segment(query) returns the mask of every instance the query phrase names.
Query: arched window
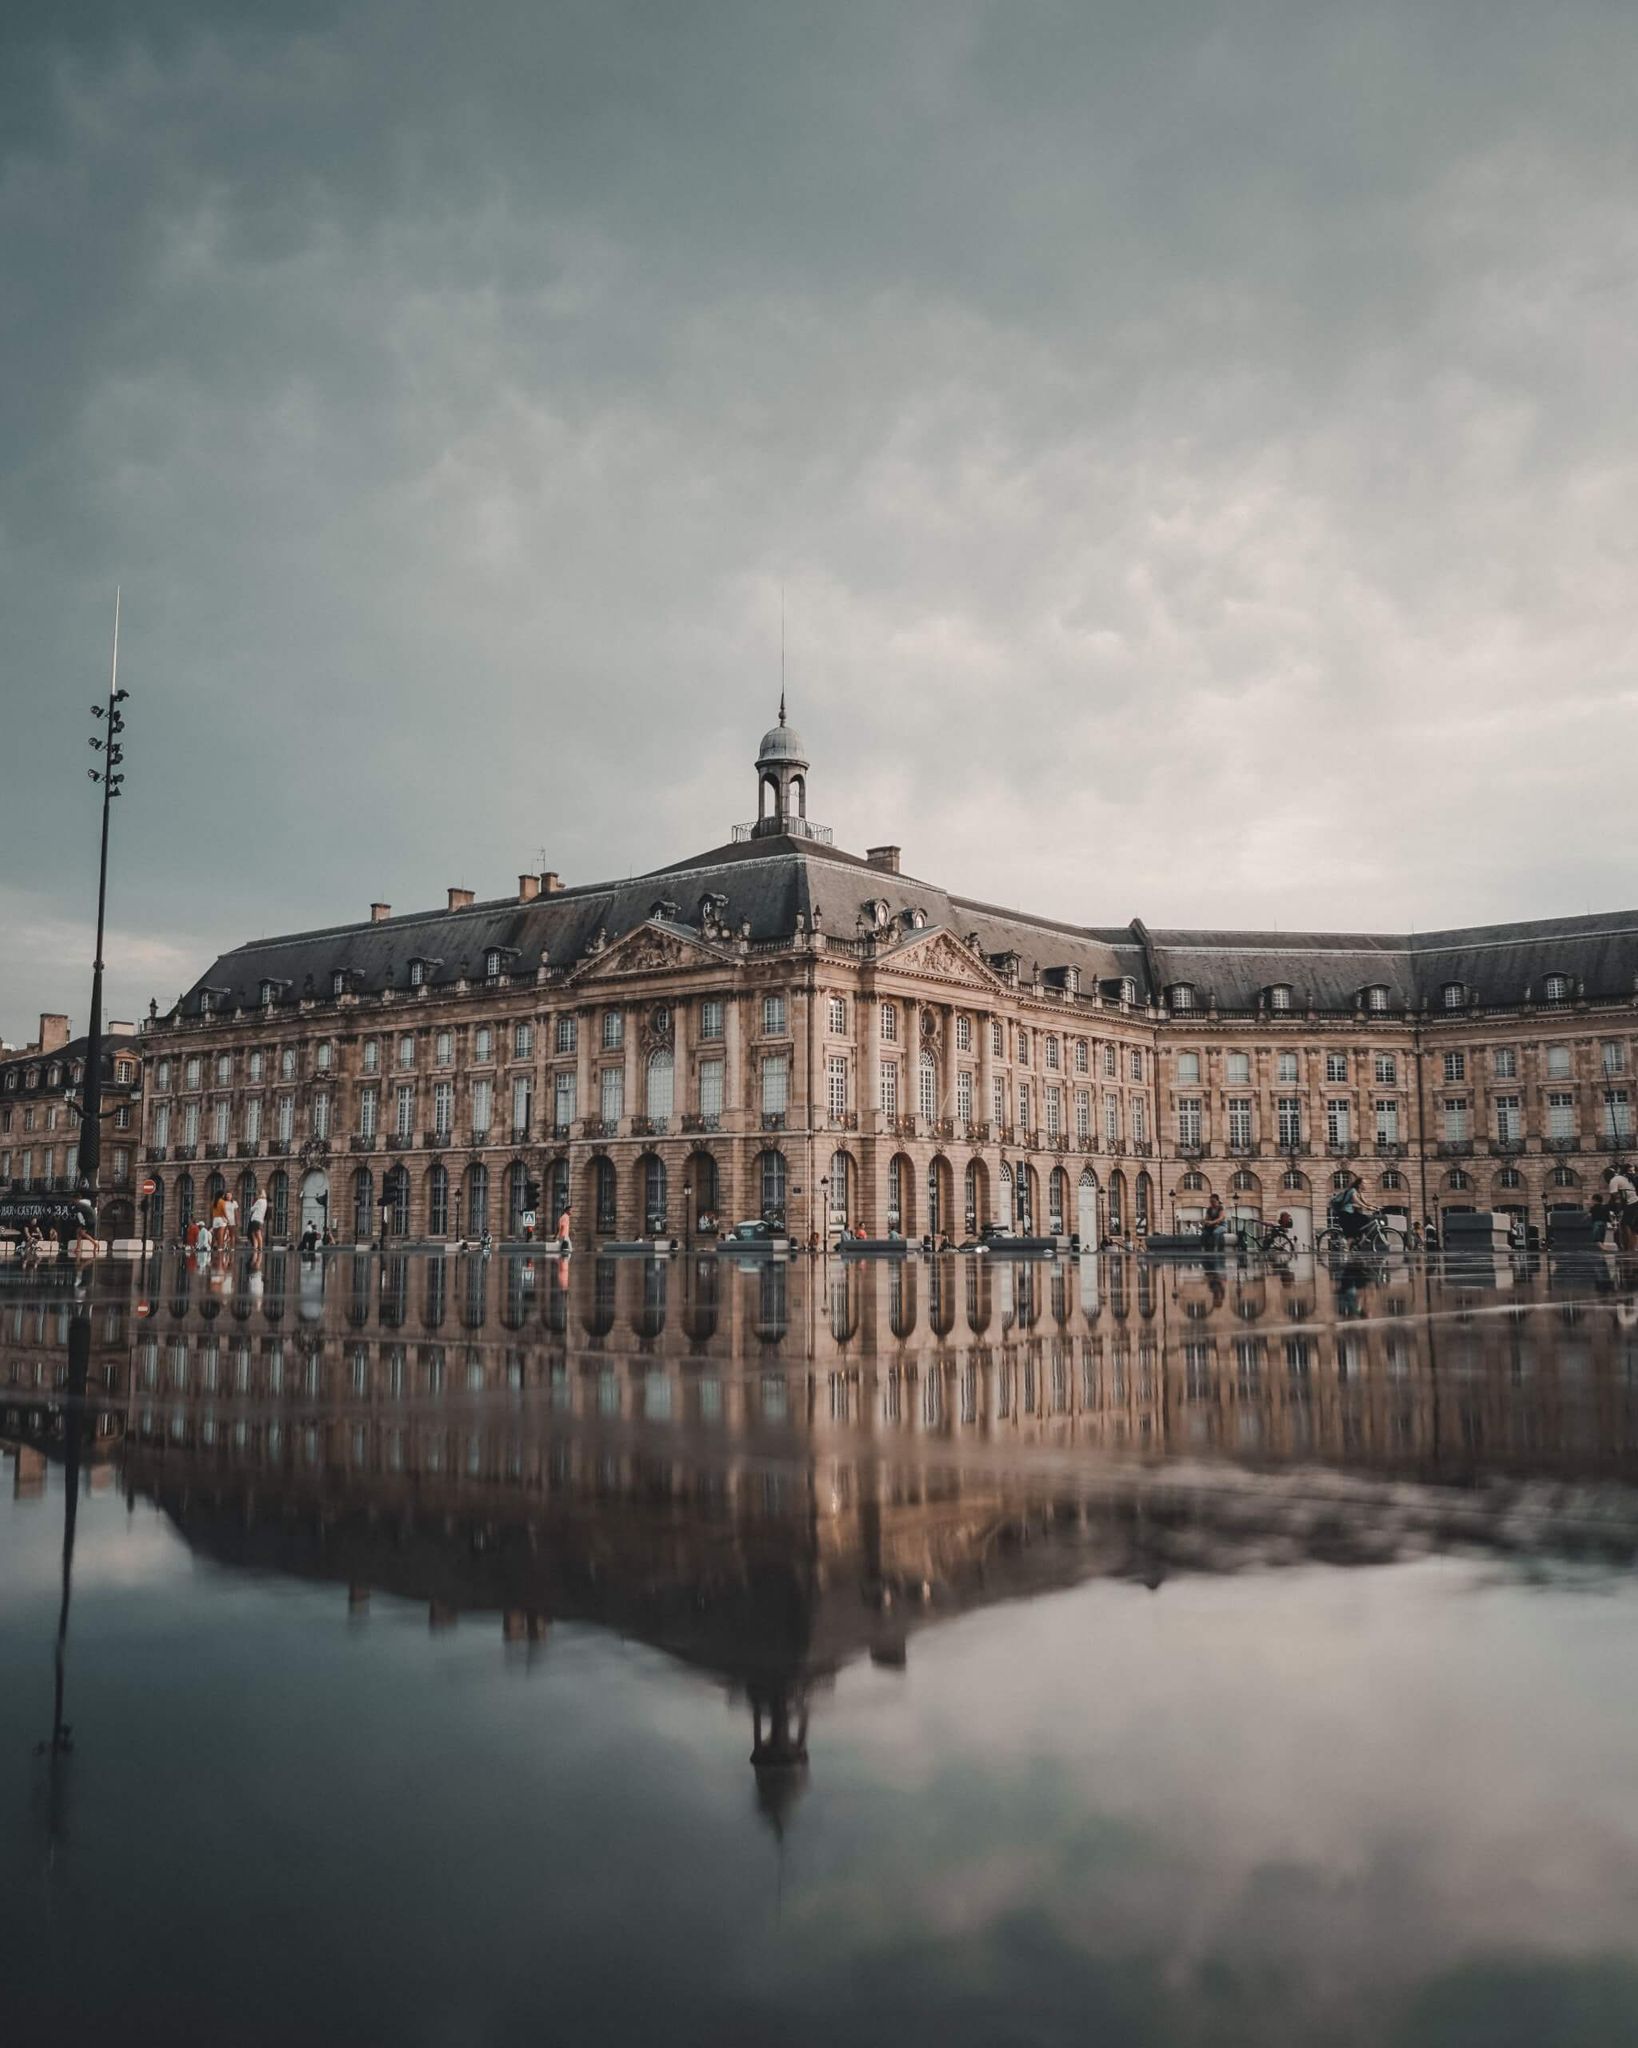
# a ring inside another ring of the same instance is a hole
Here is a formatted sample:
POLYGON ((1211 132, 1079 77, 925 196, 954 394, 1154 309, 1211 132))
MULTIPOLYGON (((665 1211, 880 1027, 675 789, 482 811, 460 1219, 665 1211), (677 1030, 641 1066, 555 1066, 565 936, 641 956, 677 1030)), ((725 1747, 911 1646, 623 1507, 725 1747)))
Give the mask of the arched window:
POLYGON ((271 1174, 268 1185, 268 1200, 267 1233, 270 1238, 288 1237, 289 1231, 289 1183, 287 1173, 281 1168, 271 1174))
POLYGON ((932 1122, 937 1116, 937 1079, 934 1055, 925 1049, 920 1056, 918 1075, 918 1113, 924 1122, 932 1122))
POLYGON ((571 1203, 570 1162, 565 1156, 553 1160, 549 1168, 548 1187, 548 1203, 550 1214, 547 1220, 549 1228, 555 1231, 557 1220, 571 1203))
POLYGON ((1183 1174, 1180 1184, 1182 1188, 1191 1192, 1197 1192, 1203 1190, 1206 1186, 1206 1179, 1197 1169, 1190 1169, 1183 1174))
POLYGON ((450 1235, 450 1184, 448 1170, 442 1163, 435 1163, 428 1171, 426 1183, 428 1236, 443 1237, 450 1235))
POLYGON ((969 1237, 975 1237, 980 1227, 980 1167, 978 1161, 969 1161, 964 1172, 964 1230, 969 1237))
POLYGON ((647 1111, 650 1118, 660 1122, 668 1121, 673 1113, 674 1089, 674 1064, 671 1049, 658 1049, 650 1057, 647 1070, 647 1111))
POLYGON ((194 1189, 191 1174, 183 1173, 176 1182, 177 1227, 179 1235, 184 1235, 193 1218, 194 1210, 194 1189))
POLYGON ((1386 985, 1376 984, 1367 987, 1364 991, 1364 1006, 1367 1011, 1374 1013, 1386 1012, 1389 1008, 1390 992, 1386 985))
POLYGON ((645 1234, 657 1237, 668 1230, 668 1181, 664 1161, 655 1154, 647 1154, 642 1162, 642 1192, 645 1234))
POLYGON ((1306 1190, 1308 1184, 1306 1177, 1300 1169, 1293 1168, 1286 1171, 1282 1177, 1281 1185, 1284 1190, 1291 1192, 1306 1190))
POLYGON ((691 1182, 694 1226, 701 1229, 714 1229, 719 1225, 720 1193, 717 1163, 712 1153, 699 1149, 691 1156, 687 1170, 687 1178, 691 1182))
POLYGON ((908 1163, 902 1155, 894 1155, 889 1163, 888 1170, 886 1226, 889 1235, 904 1232, 906 1225, 905 1198, 906 1194, 908 1163))
POLYGON ((599 1234, 608 1235, 615 1231, 617 1218, 617 1188, 616 1173, 612 1160, 605 1156, 598 1156, 593 1163, 593 1180, 595 1228, 599 1234))
POLYGON ((1381 1175, 1381 1185, 1384 1191, 1401 1191, 1404 1187, 1404 1177, 1397 1170, 1391 1169, 1381 1175))
POLYGON ((489 1169, 483 1162, 475 1162, 468 1168, 464 1230, 469 1237, 480 1237, 489 1227, 489 1169))
POLYGON ((1065 1220, 1067 1208, 1068 1181, 1066 1172, 1060 1167, 1052 1170, 1049 1176, 1048 1205, 1048 1230, 1051 1235, 1062 1235, 1066 1227, 1065 1220))
POLYGON ((1465 984, 1458 982, 1449 982, 1444 985, 1442 991, 1442 1007, 1447 1010, 1458 1010, 1465 1006, 1467 999, 1467 992, 1465 984))
POLYGON ((1554 1168, 1550 1176, 1552 1186, 1563 1188, 1579 1186, 1579 1177, 1574 1169, 1560 1165, 1554 1168))
POLYGON ((758 1165, 758 1180, 763 1218, 771 1222, 784 1223, 787 1195, 787 1174, 785 1157, 780 1151, 769 1149, 760 1154, 758 1165))
POLYGON ((524 1235, 524 1217, 528 1210, 527 1187, 530 1176, 527 1166, 521 1161, 513 1161, 507 1169, 505 1189, 506 1199, 506 1232, 511 1238, 518 1239, 524 1235))
POLYGON ((1340 1170, 1332 1174, 1331 1183, 1334 1191, 1340 1192, 1353 1184, 1353 1175, 1348 1170, 1340 1170))
POLYGON ((374 1185, 373 1174, 367 1166, 357 1169, 353 1177, 353 1231, 355 1242, 367 1242, 373 1239, 375 1230, 374 1185))
POLYGON ((1451 1190, 1464 1190, 1470 1188, 1472 1184, 1470 1176, 1463 1169, 1455 1168, 1448 1173, 1446 1184, 1451 1190))
POLYGON ((837 1150, 831 1157, 828 1179, 829 1226, 834 1229, 845 1228, 849 1224, 851 1212, 851 1157, 845 1150, 837 1150))
POLYGON ((1543 983, 1543 1000, 1548 1003, 1561 1003, 1569 999, 1571 992, 1570 977, 1561 973, 1552 973, 1545 977, 1543 983))
POLYGON ((1120 1001, 1128 1006, 1137 1000, 1137 985, 1133 977, 1127 976, 1121 978, 1119 986, 1120 1001))
POLYGON ((1506 1189, 1514 1189, 1520 1187, 1523 1183, 1523 1177, 1517 1168, 1508 1167, 1501 1170, 1497 1177, 1498 1185, 1506 1189))
POLYGON ((1269 1007, 1273 1012, 1288 1012, 1292 1006, 1292 990, 1289 984, 1274 984, 1268 990, 1269 1007))
POLYGON ((1173 984, 1168 991, 1169 1006, 1175 1012, 1183 1012, 1192 1011, 1196 1006, 1196 992, 1193 985, 1185 982, 1173 984))

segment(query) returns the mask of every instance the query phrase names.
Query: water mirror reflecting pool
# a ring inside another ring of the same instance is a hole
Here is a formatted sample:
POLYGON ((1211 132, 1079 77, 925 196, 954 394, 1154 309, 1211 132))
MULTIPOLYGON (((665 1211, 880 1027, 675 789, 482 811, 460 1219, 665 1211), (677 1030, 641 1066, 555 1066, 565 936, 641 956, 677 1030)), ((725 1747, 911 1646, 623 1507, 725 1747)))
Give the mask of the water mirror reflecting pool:
POLYGON ((0 1271, 0 1833, 7 2019, 17 2039, 278 2041, 1613 2042, 1638 2034, 1638 1296, 1605 1260, 1258 1270, 1131 1260, 495 1259, 271 1254, 263 1267, 0 1271))

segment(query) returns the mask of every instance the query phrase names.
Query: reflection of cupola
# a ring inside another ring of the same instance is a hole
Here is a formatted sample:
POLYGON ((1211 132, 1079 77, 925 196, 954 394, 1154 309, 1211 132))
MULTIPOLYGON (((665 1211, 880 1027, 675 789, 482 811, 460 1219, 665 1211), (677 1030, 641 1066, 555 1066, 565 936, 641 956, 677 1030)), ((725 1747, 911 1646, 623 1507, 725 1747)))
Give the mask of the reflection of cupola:
POLYGON ((791 1813, 806 1786, 808 1772, 807 1733, 808 1711, 806 1693, 799 1680, 793 1686, 777 1681, 750 1686, 749 1696, 752 1709, 754 1740, 751 1760, 755 1774, 757 1807, 781 1839, 791 1813))
POLYGON ((783 692, 777 725, 763 735, 757 762, 759 784, 758 813, 753 836, 784 835, 793 831, 800 837, 806 822, 806 772, 809 766, 800 736, 787 722, 783 692))

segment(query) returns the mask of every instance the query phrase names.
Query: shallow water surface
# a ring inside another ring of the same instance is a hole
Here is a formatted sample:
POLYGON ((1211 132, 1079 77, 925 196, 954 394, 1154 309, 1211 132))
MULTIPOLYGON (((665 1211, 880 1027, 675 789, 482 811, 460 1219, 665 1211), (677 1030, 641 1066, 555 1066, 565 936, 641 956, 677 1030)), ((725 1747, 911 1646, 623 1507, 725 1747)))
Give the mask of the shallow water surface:
POLYGON ((17 2040, 504 2041, 1611 2043, 1638 2034, 1638 1492, 1638 1313, 1606 1269, 1217 1273, 1115 1261, 1009 1270, 956 1259, 901 1268, 709 1263, 341 1259, 322 1269, 103 1271, 91 1282, 0 1272, 0 1854, 7 2026, 17 2040))

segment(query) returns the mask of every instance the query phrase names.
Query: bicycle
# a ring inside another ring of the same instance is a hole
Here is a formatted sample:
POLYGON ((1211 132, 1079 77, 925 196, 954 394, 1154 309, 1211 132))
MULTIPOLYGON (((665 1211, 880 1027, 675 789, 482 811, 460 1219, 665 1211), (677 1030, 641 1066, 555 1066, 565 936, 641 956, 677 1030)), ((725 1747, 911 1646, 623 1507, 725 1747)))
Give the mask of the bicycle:
POLYGON ((1278 1223, 1266 1223, 1253 1219, 1242 1219, 1236 1227, 1234 1234, 1239 1251, 1245 1255, 1260 1257, 1270 1264, 1287 1265, 1296 1255, 1296 1242, 1291 1232, 1278 1223))
POLYGON ((1408 1240, 1405 1232, 1387 1223, 1380 1214, 1372 1214, 1365 1221, 1357 1234, 1351 1237, 1337 1225, 1328 1226, 1316 1239, 1316 1249, 1323 1254, 1346 1253, 1353 1255, 1391 1256, 1404 1253, 1408 1247, 1408 1240))

